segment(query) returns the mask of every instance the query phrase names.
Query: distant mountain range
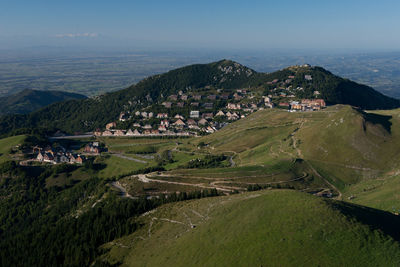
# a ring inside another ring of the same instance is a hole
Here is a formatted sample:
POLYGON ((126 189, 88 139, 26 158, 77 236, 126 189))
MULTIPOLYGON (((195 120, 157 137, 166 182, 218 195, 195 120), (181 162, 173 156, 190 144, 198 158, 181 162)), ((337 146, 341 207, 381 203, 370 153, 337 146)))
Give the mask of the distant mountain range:
MULTIPOLYGON (((290 75, 292 88, 302 88, 296 92, 296 97, 301 98, 315 97, 315 92, 329 104, 346 104, 359 107, 363 109, 391 109, 400 107, 400 101, 382 94, 370 87, 339 77, 320 67, 302 66, 294 66, 270 73, 259 73, 238 63, 228 60, 222 60, 214 63, 192 65, 176 69, 166 73, 149 77, 134 85, 122 90, 105 94, 95 98, 65 101, 61 103, 53 104, 33 113, 22 115, 3 116, 0 120, 0 135, 22 128, 44 127, 61 129, 68 132, 83 131, 90 131, 103 126, 108 122, 116 120, 120 112, 132 107, 138 108, 148 106, 154 103, 162 101, 172 94, 182 91, 191 94, 198 92, 205 88, 220 88, 224 90, 232 90, 245 87, 248 91, 255 90, 272 91, 278 89, 272 81, 276 80, 284 82, 290 75), (305 77, 312 77, 310 80, 305 77)), ((9 106, 8 110, 15 109, 9 106)))
POLYGON ((86 98, 86 96, 79 94, 60 91, 42 91, 26 89, 16 94, 4 97, 0 97, 0 114, 26 114, 37 110, 46 106, 57 102, 61 102, 67 100, 78 99, 82 99, 86 98))

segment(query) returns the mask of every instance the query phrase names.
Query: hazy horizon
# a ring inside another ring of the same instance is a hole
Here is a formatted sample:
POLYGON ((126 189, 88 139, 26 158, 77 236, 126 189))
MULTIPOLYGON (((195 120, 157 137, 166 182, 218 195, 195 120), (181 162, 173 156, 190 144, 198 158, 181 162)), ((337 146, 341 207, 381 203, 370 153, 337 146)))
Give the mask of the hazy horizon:
POLYGON ((0 49, 15 49, 40 46, 59 47, 79 47, 111 49, 125 49, 131 47, 138 49, 166 49, 170 50, 189 49, 201 49, 216 50, 220 49, 247 50, 311 51, 316 49, 323 51, 392 51, 400 48, 399 21, 400 2, 391 0, 381 1, 362 1, 358 0, 329 2, 301 1, 288 0, 276 2, 270 1, 203 1, 199 2, 187 1, 118 1, 118 3, 103 0, 97 1, 9 1, 5 0, 0 11, 0 49))

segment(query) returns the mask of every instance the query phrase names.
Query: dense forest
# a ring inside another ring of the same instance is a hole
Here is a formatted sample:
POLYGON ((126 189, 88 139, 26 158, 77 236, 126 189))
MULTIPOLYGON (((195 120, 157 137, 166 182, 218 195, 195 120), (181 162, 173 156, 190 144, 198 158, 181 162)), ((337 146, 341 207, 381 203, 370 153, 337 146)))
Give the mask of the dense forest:
POLYGON ((151 199, 142 198, 135 200, 121 197, 108 186, 109 181, 94 177, 63 187, 46 187, 46 178, 53 174, 71 171, 70 166, 57 165, 50 168, 36 167, 21 167, 11 160, 0 165, 0 266, 89 266, 101 252, 99 246, 116 238, 133 232, 140 226, 134 219, 139 215, 165 203, 219 195, 216 190, 207 190, 188 193, 174 194, 151 199), (95 205, 86 206, 91 199, 102 199, 95 205))
POLYGON ((27 89, 12 95, 4 97, 0 97, 0 114, 24 114, 32 112, 51 104, 58 102, 62 102, 67 100, 80 99, 85 99, 86 96, 79 94, 60 91, 45 91, 31 90, 27 89))

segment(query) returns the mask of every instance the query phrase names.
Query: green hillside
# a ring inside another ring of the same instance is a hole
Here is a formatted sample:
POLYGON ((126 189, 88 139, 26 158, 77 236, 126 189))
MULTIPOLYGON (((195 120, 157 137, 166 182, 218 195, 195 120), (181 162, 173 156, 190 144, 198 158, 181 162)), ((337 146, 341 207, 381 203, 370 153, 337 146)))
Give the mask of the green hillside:
POLYGON ((318 112, 294 113, 278 110, 264 110, 257 112, 246 118, 227 126, 214 134, 197 139, 189 149, 195 149, 201 142, 208 145, 203 149, 208 152, 231 154, 237 166, 270 165, 277 160, 287 160, 299 158, 305 160, 317 173, 327 181, 333 184, 340 190, 345 190, 346 186, 364 180, 379 178, 387 173, 396 171, 399 167, 397 156, 400 150, 400 121, 397 115, 398 111, 388 111, 384 114, 371 112, 367 113, 349 106, 337 105, 318 112))
POLYGON ((386 109, 400 107, 399 100, 385 96, 371 88, 336 76, 320 67, 300 66, 291 67, 271 73, 258 73, 238 63, 228 60, 223 60, 214 63, 193 65, 181 68, 147 78, 138 83, 120 91, 105 94, 92 99, 74 100, 54 104, 27 115, 3 116, 0 120, 0 134, 5 134, 18 129, 40 127, 57 128, 67 132, 86 131, 91 131, 99 127, 103 127, 108 122, 115 120, 121 111, 148 106, 163 101, 169 94, 175 94, 181 90, 191 94, 198 92, 205 88, 212 88, 228 90, 232 89, 245 88, 251 91, 263 92, 268 94, 278 88, 285 87, 288 76, 293 76, 290 82, 291 89, 297 98, 305 98, 314 97, 316 92, 329 104, 348 104, 360 107, 364 109, 386 109), (311 80, 304 79, 307 75, 312 76, 311 80), (271 84, 276 79, 277 83, 271 84))
POLYGON ((113 241, 105 246, 110 251, 101 258, 112 263, 121 262, 123 266, 350 266, 398 266, 400 262, 400 248, 397 242, 399 236, 396 230, 399 218, 389 213, 334 201, 329 201, 306 194, 293 191, 278 191, 262 191, 231 196, 205 199, 167 205, 140 217, 142 227, 133 234, 113 241))
MULTIPOLYGON (((22 144, 26 138, 26 136, 24 135, 18 135, 20 136, 15 136, 2 139, 0 139, 0 163, 11 160, 13 155, 13 149, 22 144)), ((17 151, 17 149, 14 150, 17 151)))
POLYGON ((58 91, 45 91, 31 90, 27 89, 13 95, 0 98, 0 114, 24 114, 32 112, 51 104, 68 100, 77 99, 82 99, 86 98, 84 95, 66 92, 58 91))

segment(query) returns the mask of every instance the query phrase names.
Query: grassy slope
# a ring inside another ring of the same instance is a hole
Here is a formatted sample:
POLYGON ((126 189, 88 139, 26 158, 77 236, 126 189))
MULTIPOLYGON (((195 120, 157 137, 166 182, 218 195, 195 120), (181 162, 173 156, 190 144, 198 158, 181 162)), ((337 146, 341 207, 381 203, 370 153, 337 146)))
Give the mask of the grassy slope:
POLYGON ((267 164, 274 159, 304 158, 320 171, 325 173, 329 179, 342 188, 347 184, 351 184, 364 179, 375 178, 398 167, 396 156, 400 151, 400 121, 396 110, 392 111, 393 115, 373 113, 364 114, 348 106, 338 105, 319 112, 299 113, 290 113, 278 110, 267 110, 256 112, 247 118, 230 125, 215 134, 199 139, 197 143, 202 142, 209 144, 209 151, 216 151, 220 153, 233 153, 237 162, 242 165, 256 165, 267 164), (294 146, 294 138, 296 142, 296 147, 300 149, 301 156, 294 146))
POLYGON ((10 153, 10 149, 22 143, 26 137, 25 135, 18 135, 20 136, 15 136, 7 138, 0 139, 0 163, 12 159, 10 156, 9 151, 10 153))
POLYGON ((388 235, 382 232, 391 233, 395 228, 393 224, 384 226, 376 224, 372 227, 365 225, 374 223, 364 221, 365 217, 373 216, 382 222, 399 221, 396 216, 356 206, 349 206, 339 202, 328 201, 303 193, 292 191, 278 191, 274 190, 251 193, 171 204, 159 208, 155 211, 140 218, 144 225, 140 230, 133 234, 106 245, 110 250, 105 257, 111 262, 122 261, 124 266, 297 266, 343 266, 347 265, 358 266, 398 266, 400 262, 399 245, 388 235), (189 227, 191 223, 197 226, 194 228, 189 227))

